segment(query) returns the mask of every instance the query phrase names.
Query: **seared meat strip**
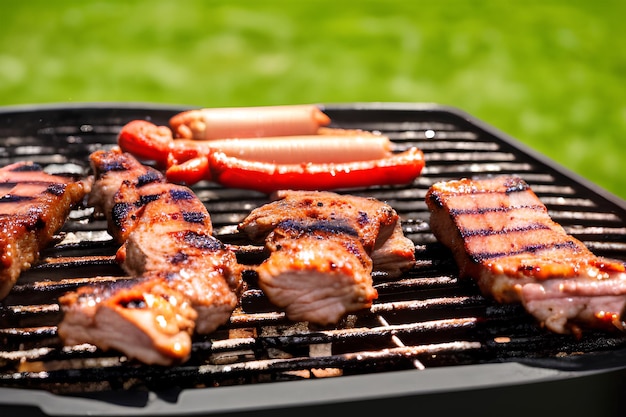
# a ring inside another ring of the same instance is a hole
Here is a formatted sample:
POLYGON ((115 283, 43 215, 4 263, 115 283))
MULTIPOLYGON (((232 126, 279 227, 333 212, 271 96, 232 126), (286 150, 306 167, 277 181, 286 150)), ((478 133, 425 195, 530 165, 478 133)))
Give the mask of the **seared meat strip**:
MULTIPOLYGON (((162 364, 180 362, 186 350, 169 349, 172 340, 181 343, 185 340, 182 333, 210 333, 226 322, 237 304, 242 287, 242 266, 237 262, 235 253, 213 237, 211 220, 205 206, 189 188, 164 182, 160 173, 144 168, 132 157, 115 149, 106 153, 98 152, 92 154, 92 164, 96 173, 95 189, 106 194, 106 198, 95 196, 91 199, 105 212, 111 232, 122 245, 117 254, 117 259, 128 273, 138 278, 129 281, 128 286, 122 294, 140 292, 145 299, 160 298, 165 292, 171 302, 168 308, 176 315, 194 321, 183 326, 172 322, 172 328, 181 328, 176 334, 170 333, 167 326, 163 328, 140 322, 139 318, 153 315, 160 319, 156 312, 137 311, 136 307, 120 309, 116 302, 118 292, 108 291, 109 298, 102 295, 103 291, 97 291, 97 297, 87 297, 95 305, 84 311, 86 303, 80 303, 81 296, 69 294, 63 298, 64 322, 59 326, 66 328, 60 334, 66 341, 79 340, 69 333, 75 332, 84 335, 84 341, 107 348, 109 342, 101 340, 100 335, 115 331, 115 326, 124 326, 141 336, 142 346, 133 346, 137 341, 120 338, 113 347, 142 361, 155 360, 162 364), (116 310, 115 320, 101 321, 86 321, 84 317, 97 317, 100 309, 105 309, 105 317, 110 318, 113 314, 108 310, 116 310), (97 328, 76 329, 81 325, 97 328)), ((82 290, 82 294, 91 294, 91 290, 82 290)))
POLYGON ((566 233, 562 227, 551 219, 546 208, 524 180, 514 175, 479 179, 464 179, 433 184, 426 196, 426 202, 431 212, 430 226, 437 239, 452 250, 461 277, 474 278, 482 292, 500 302, 521 302, 529 313, 549 329, 557 333, 580 333, 582 327, 623 328, 621 316, 626 304, 626 268, 622 262, 596 257, 583 243, 566 233))
POLYGON ((239 225, 239 229, 247 234, 253 241, 263 242, 269 233, 281 222, 286 219, 312 219, 343 222, 355 231, 366 252, 374 260, 373 269, 387 273, 390 277, 397 277, 404 271, 411 268, 415 264, 414 243, 403 235, 398 214, 392 207, 381 201, 375 199, 323 191, 302 191, 284 190, 273 194, 274 201, 253 210, 239 225))
MULTIPOLYGON (((94 173, 95 181, 93 188, 88 198, 88 204, 92 206, 107 218, 109 228, 114 227, 115 223, 112 217, 113 207, 116 202, 115 197, 124 181, 129 181, 139 188, 152 183, 165 182, 165 177, 157 170, 142 164, 134 157, 117 149, 109 151, 105 150, 100 150, 93 152, 90 156, 90 164, 94 173)), ((117 237, 117 230, 112 230, 112 236, 117 237)))
POLYGON ((241 277, 242 267, 237 261, 235 253, 212 236, 190 230, 182 230, 174 224, 155 222, 151 228, 147 227, 133 232, 123 246, 125 255, 123 262, 125 269, 138 275, 160 271, 168 271, 170 275, 169 283, 171 287, 183 293, 197 312, 196 332, 204 334, 213 332, 221 325, 227 322, 236 306, 243 287, 243 282, 241 277))
POLYGON ((187 230, 181 230, 166 223, 155 223, 149 233, 141 233, 146 230, 132 232, 117 256, 126 270, 139 276, 149 273, 167 271, 171 274, 169 281, 171 286, 184 294, 198 314, 196 332, 204 334, 212 332, 221 325, 227 322, 236 306, 243 287, 243 282, 241 277, 242 267, 237 261, 235 253, 227 248, 219 241, 212 236, 187 230), (119 255, 124 252, 124 259, 119 255))
POLYGON ((197 314, 188 301, 180 292, 170 287, 167 274, 154 273, 146 275, 138 280, 119 281, 109 286, 84 286, 59 298, 60 303, 65 313, 64 320, 58 325, 58 334, 67 345, 87 343, 93 344, 104 350, 115 349, 122 351, 130 358, 136 358, 147 364, 169 365, 187 360, 191 351, 191 335, 194 329, 197 314))
MULTIPOLYGON (((99 167, 99 172, 106 172, 105 181, 110 181, 110 177, 119 176, 124 178, 117 192, 111 197, 114 203, 111 209, 110 220, 123 244, 118 253, 118 259, 129 274, 140 275, 150 271, 185 271, 191 277, 197 274, 205 278, 217 294, 232 291, 236 296, 240 294, 243 284, 241 276, 242 268, 237 262, 235 254, 212 236, 213 230, 210 215, 203 203, 188 187, 164 182, 163 176, 157 171, 138 165, 135 158, 116 149, 104 155, 97 153, 92 156, 92 161, 106 161, 105 167, 118 166, 130 167, 130 171, 124 173, 123 169, 107 170, 99 167), (226 287, 217 289, 221 284, 214 280, 212 276, 220 276, 226 287), (120 157, 120 163, 115 164, 116 156, 120 157)), ((225 304, 232 310, 237 298, 228 296, 225 304)), ((205 290, 196 292, 198 297, 209 299, 209 294, 205 290)), ((185 291, 190 296, 192 291, 185 291)))
POLYGON ((372 270, 378 268, 393 276, 398 275, 415 264, 414 244, 403 235, 398 214, 388 205, 374 199, 326 192, 306 191, 281 191, 274 196, 277 200, 253 210, 239 225, 239 229, 249 235, 253 241, 263 240, 270 253, 270 257, 258 266, 259 285, 272 303, 284 309, 288 317, 293 320, 302 320, 323 324, 335 323, 346 313, 369 308, 378 295, 372 284, 372 270))
POLYGON ((120 237, 124 243, 118 252, 118 259, 130 274, 139 275, 148 270, 163 270, 171 267, 172 257, 180 256, 173 246, 181 244, 180 234, 190 232, 211 236, 212 225, 209 213, 204 205, 188 187, 166 183, 153 184, 139 188, 124 182, 115 197, 116 203, 113 208, 113 221, 120 237), (126 255, 129 248, 135 255, 126 255), (151 250, 137 248, 152 248, 151 250))
POLYGON ((270 256, 256 269, 259 279, 259 285, 272 303, 284 309, 288 318, 295 321, 307 321, 325 325, 338 322, 346 313, 369 308, 378 295, 372 284, 372 262, 362 245, 355 230, 339 222, 304 219, 300 221, 287 220, 280 223, 267 237, 266 245, 270 250, 270 256))
POLYGON ((2 193, 0 200, 0 226, 3 231, 0 240, 0 299, 5 298, 12 288, 23 270, 27 269, 38 260, 40 251, 51 242, 56 232, 62 228, 71 210, 82 201, 91 186, 91 179, 79 180, 45 173, 40 166, 31 162, 17 162, 0 169, 0 189, 2 193))
POLYGON ((226 322, 237 304, 243 285, 241 276, 242 266, 237 262, 235 253, 227 248, 211 235, 213 229, 209 213, 200 199, 188 187, 167 183, 154 183, 135 186, 135 182, 124 181, 115 197, 112 217, 120 236, 126 239, 117 254, 117 259, 129 274, 136 276, 155 271, 175 272, 177 278, 170 278, 171 285, 185 294, 198 313, 196 333, 210 333, 226 322))

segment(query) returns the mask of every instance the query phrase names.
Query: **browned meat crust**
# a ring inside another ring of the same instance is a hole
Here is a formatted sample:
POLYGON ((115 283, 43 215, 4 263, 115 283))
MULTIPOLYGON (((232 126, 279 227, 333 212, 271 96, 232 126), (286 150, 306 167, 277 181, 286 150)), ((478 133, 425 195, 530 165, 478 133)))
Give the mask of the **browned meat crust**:
POLYGON ((597 257, 581 242, 566 233, 562 227, 551 219, 546 208, 526 183, 520 178, 511 175, 479 179, 465 179, 438 183, 432 186, 426 196, 426 202, 431 212, 430 224, 433 232, 440 241, 451 249, 461 276, 474 279, 483 293, 500 302, 521 302, 531 314, 550 330, 560 333, 579 333, 581 327, 623 328, 621 317, 626 301, 626 269, 623 263, 597 257))
POLYGON ((0 226, 3 231, 0 241, 0 300, 7 296, 23 270, 27 269, 38 260, 40 251, 51 242, 56 232, 62 228, 71 210, 83 200, 91 185, 90 179, 79 180, 45 173, 39 165, 29 162, 19 162, 0 168, 0 188, 2 192, 0 199, 0 226))
POLYGON ((170 287, 160 273, 153 276, 149 274, 138 280, 122 281, 110 286, 85 286, 63 296, 59 300, 65 311, 65 318, 58 328, 59 335, 66 345, 91 343, 104 350, 115 349, 122 351, 130 358, 136 358, 145 363, 167 365, 184 360, 189 357, 191 349, 191 339, 197 314, 183 295, 178 291, 170 287))
POLYGON ((134 277, 123 289, 99 290, 79 290, 78 294, 68 294, 60 299, 65 315, 59 326, 59 333, 66 343, 92 343, 104 349, 113 347, 146 363, 172 364, 186 360, 191 350, 190 336, 193 332, 210 333, 229 320, 243 287, 242 266, 238 263, 234 252, 213 237, 210 217, 204 205, 189 188, 164 182, 163 175, 140 164, 129 155, 115 149, 111 151, 99 151, 92 154, 91 159, 96 177, 94 190, 103 194, 90 199, 107 217, 111 233, 122 244, 117 254, 117 259, 128 273, 134 277), (137 335, 135 340, 113 335, 121 329, 137 335), (137 297, 138 302, 117 302, 127 297, 137 297), (171 315, 162 315, 159 308, 173 311, 171 315), (158 301, 156 309, 151 308, 150 300, 158 301), (114 344, 106 340, 108 332, 114 344))
POLYGON ((395 275, 414 265, 414 244, 403 236, 397 213, 388 205, 376 200, 327 192, 295 191, 281 191, 275 196, 276 200, 252 211, 249 216, 240 223, 239 228, 257 241, 263 240, 271 255, 256 269, 259 276, 259 285, 272 303, 284 309, 288 318, 326 325, 338 322, 345 314, 369 308, 378 295, 372 283, 373 258, 389 273, 395 275))
POLYGON ((415 264, 414 243, 403 235, 399 216, 391 206, 377 199, 346 195, 323 191, 304 191, 284 190, 273 194, 273 202, 253 210, 239 225, 239 229, 247 234, 253 241, 262 242, 277 225, 287 219, 315 219, 320 221, 341 222, 343 227, 353 230, 357 235, 367 254, 374 260, 373 270, 387 273, 393 277, 399 276, 402 272, 411 268, 415 264))
POLYGON ((115 196, 124 181, 128 181, 140 187, 156 182, 165 182, 164 176, 158 171, 142 164, 135 158, 129 154, 116 151, 99 150, 94 152, 90 155, 90 162, 96 181, 88 198, 88 204, 92 206, 101 213, 105 215, 110 226, 114 224, 112 220, 113 206, 115 203, 115 196))
POLYGON ((327 221, 309 221, 305 218, 301 222, 290 220, 281 223, 269 234, 265 244, 270 250, 270 257, 256 269, 259 277, 259 286, 274 304, 284 309, 288 318, 297 321, 307 321, 324 325, 336 323, 347 313, 369 308, 378 295, 372 284, 372 262, 354 231, 341 225, 327 221))
POLYGON ((211 236, 212 228, 210 216, 206 208, 189 188, 167 183, 156 184, 138 189, 124 182, 116 197, 113 218, 123 243, 118 254, 118 258, 126 270, 133 275, 139 275, 148 270, 164 270, 180 263, 179 259, 183 256, 176 247, 190 246, 191 238, 184 239, 186 234, 211 236), (131 208, 119 209, 123 206, 131 208))

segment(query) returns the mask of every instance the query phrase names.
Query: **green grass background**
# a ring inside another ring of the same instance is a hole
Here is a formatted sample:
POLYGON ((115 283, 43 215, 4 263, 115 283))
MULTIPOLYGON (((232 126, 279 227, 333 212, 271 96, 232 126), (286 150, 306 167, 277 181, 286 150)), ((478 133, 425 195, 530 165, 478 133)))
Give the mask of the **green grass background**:
POLYGON ((427 102, 455 106, 505 132, 622 198, 626 198, 626 180, 622 166, 626 153, 626 89, 623 82, 626 71, 626 1, 614 0, 423 1, 415 0, 361 1, 320 0, 206 1, 194 0, 52 1, 4 0, 0 6, 0 105, 70 102, 141 102, 194 105, 210 107, 310 103, 393 102, 427 102))

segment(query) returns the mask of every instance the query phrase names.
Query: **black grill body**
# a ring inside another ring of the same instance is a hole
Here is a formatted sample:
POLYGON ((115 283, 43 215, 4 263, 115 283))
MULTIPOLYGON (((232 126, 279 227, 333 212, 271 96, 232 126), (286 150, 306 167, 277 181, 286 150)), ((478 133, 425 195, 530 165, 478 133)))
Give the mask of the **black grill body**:
MULTIPOLYGON (((337 127, 379 131, 391 137, 398 151, 415 145, 424 151, 427 166, 414 184, 338 191, 387 201, 401 216, 404 231, 416 244, 417 265, 397 280, 374 277, 379 296, 370 311, 351 315, 334 327, 323 327, 291 322, 271 306, 252 280, 229 324, 211 335, 194 337, 192 359, 183 365, 165 368, 133 363, 115 352, 103 352, 90 346, 62 347, 55 330, 61 316, 57 296, 105 276, 111 280, 127 278, 112 258, 117 248, 106 231, 106 224, 87 207, 74 210, 54 245, 43 252, 40 262, 22 275, 10 295, 0 303, 0 410, 36 415, 251 415, 292 415, 297 412, 379 414, 378 409, 411 409, 445 414, 475 412, 483 416, 522 411, 540 415, 547 401, 562 415, 613 415, 624 410, 626 381, 626 336, 620 333, 587 332, 580 338, 546 332, 519 305, 499 305, 481 296, 472 282, 459 280, 452 256, 430 233, 424 195, 433 182, 485 174, 516 174, 525 179, 549 210, 551 217, 598 255, 626 261, 626 203, 492 127, 455 108, 428 104, 359 103, 321 106, 337 127)), ((121 126, 134 119, 145 119, 165 126, 171 116, 188 108, 152 105, 80 104, 0 108, 0 166, 23 159, 38 162, 51 172, 88 175, 88 155, 95 150, 114 146, 121 126)), ((264 194, 201 183, 193 187, 210 212, 218 239, 249 248, 238 253, 243 262, 258 262, 263 252, 250 247, 233 230, 252 209, 269 201, 264 194)))

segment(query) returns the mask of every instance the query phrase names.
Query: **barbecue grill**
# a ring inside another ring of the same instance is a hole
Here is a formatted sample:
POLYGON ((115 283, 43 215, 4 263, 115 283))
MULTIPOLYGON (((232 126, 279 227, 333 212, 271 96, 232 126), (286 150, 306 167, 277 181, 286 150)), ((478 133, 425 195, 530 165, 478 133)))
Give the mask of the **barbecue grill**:
MULTIPOLYGON (((401 215, 404 233, 415 242, 417 265, 398 279, 374 276, 379 296, 370 310, 349 315, 336 326, 325 327, 289 321, 271 305, 255 284, 253 275, 247 276, 248 288, 230 322, 211 335, 193 337, 192 359, 180 366, 160 367, 133 362, 114 351, 103 352, 90 345, 63 347, 55 330, 62 314, 56 301, 59 295, 91 282, 128 279, 112 258, 117 248, 106 230, 106 222, 87 207, 77 208, 39 262, 22 275, 10 295, 0 303, 0 411, 36 415, 291 415, 302 412, 365 415, 407 409, 417 412, 458 413, 481 416, 523 413, 571 415, 618 415, 626 409, 626 334, 588 330, 581 338, 550 333, 539 326, 519 305, 499 305, 481 296, 474 283, 457 279, 457 270, 450 252, 435 240, 429 229, 425 192, 434 182, 482 174, 517 174, 527 181, 549 210, 551 217, 598 255, 626 260, 626 203, 501 132, 458 109, 434 104, 367 103, 323 106, 336 127, 381 131, 392 139, 400 151, 414 145, 425 151, 426 168, 413 184, 338 191, 386 200, 401 215)), ((7 107, 0 110, 0 165, 28 159, 42 164, 48 172, 87 175, 89 153, 114 146, 119 129, 130 120, 145 119, 165 126, 171 116, 189 107, 136 104, 79 104, 7 107)), ((203 182, 192 187, 210 211, 217 238, 237 247, 241 262, 252 264, 261 260, 264 253, 236 234, 236 225, 254 208, 268 202, 264 194, 203 182)))

